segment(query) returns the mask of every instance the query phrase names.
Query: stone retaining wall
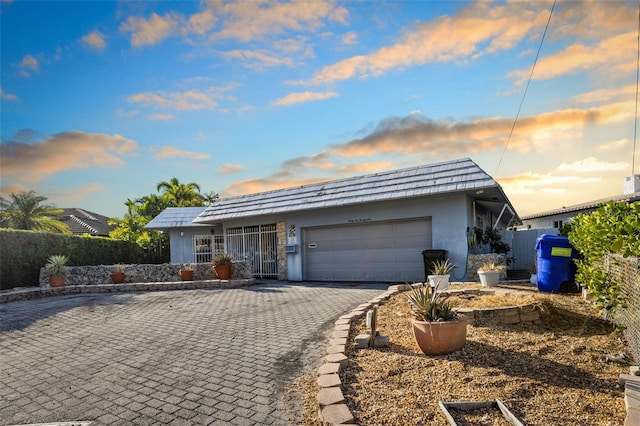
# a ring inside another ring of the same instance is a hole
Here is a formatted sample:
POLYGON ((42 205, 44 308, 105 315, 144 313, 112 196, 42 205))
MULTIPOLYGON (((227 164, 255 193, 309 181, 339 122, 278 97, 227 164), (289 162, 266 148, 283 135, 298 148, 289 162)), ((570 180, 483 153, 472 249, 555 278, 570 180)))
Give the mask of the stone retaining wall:
MULTIPOLYGON (((121 265, 125 274, 125 283, 148 283, 180 281, 180 271, 186 264, 137 264, 121 265)), ((107 284, 112 284, 111 275, 115 270, 115 265, 91 265, 89 266, 71 266, 67 267, 66 285, 78 285, 83 286, 107 284)), ((207 263, 200 264, 190 264, 194 271, 194 281, 203 280, 214 280, 218 278, 211 264, 207 263)), ((233 263, 232 272, 232 279, 252 279, 252 270, 250 262, 242 261, 233 263)), ((40 287, 49 287, 49 280, 41 267, 39 281, 40 287)))

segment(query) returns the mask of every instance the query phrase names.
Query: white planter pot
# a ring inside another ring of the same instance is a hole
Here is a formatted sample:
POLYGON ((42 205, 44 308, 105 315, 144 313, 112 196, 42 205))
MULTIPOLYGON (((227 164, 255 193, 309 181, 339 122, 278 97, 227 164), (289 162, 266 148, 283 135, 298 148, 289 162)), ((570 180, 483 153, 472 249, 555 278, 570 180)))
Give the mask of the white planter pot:
POLYGON ((450 275, 448 274, 446 275, 429 275, 428 278, 430 286, 436 291, 440 291, 447 290, 449 285, 450 275))
POLYGON ((478 275, 479 275, 482 286, 487 287, 493 287, 497 286, 498 282, 499 282, 500 272, 491 270, 489 271, 478 271, 478 275))
POLYGON ((532 273, 530 279, 530 283, 536 285, 537 285, 537 274, 532 273))

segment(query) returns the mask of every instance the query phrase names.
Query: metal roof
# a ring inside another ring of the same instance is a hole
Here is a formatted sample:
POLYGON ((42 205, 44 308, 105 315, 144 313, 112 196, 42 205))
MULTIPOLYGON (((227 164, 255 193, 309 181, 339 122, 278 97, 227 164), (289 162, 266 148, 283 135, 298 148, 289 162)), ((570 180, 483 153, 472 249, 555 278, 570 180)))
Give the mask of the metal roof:
POLYGON ((323 208, 353 205, 374 202, 440 195, 458 192, 468 192, 473 193, 481 189, 497 188, 502 202, 510 204, 498 184, 485 172, 469 158, 456 160, 354 177, 259 193, 219 199, 209 206, 195 219, 193 223, 212 223, 220 220, 308 210, 323 208))
POLYGON ((200 226, 207 226, 193 223, 193 220, 207 208, 205 207, 169 207, 163 211, 149 222, 145 227, 149 229, 163 229, 178 228, 200 226))
POLYGON ((99 236, 108 236, 110 232, 114 230, 116 226, 108 224, 109 217, 78 208, 63 208, 61 213, 58 216, 59 220, 67 224, 74 235, 78 235, 89 234, 99 236))
POLYGON ((588 211, 597 209, 601 203, 610 201, 625 202, 631 202, 640 201, 640 192, 630 193, 630 194, 614 196, 569 206, 528 215, 521 218, 521 220, 529 220, 574 212, 576 213, 588 211))

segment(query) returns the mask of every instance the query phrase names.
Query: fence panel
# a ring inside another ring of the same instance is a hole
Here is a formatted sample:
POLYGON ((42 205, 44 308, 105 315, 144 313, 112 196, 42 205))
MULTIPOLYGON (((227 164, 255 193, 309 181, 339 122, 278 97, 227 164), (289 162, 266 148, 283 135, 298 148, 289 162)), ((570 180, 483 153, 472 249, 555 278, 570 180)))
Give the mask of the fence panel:
POLYGON ((640 263, 638 258, 633 257, 625 258, 620 255, 609 255, 605 260, 603 265, 606 269, 608 273, 608 279, 613 280, 620 285, 621 293, 626 303, 625 307, 620 307, 615 310, 613 314, 613 318, 615 322, 626 327, 624 334, 634 356, 636 362, 640 362, 640 263))

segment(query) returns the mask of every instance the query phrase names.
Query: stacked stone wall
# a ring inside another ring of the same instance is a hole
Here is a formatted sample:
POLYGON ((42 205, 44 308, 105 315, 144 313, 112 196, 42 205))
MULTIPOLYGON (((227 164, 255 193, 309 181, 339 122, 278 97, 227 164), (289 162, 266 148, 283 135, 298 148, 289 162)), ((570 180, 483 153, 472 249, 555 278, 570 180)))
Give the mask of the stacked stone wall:
MULTIPOLYGON (((171 264, 132 264, 120 265, 125 273, 125 283, 171 282, 180 281, 180 271, 186 265, 190 265, 194 272, 194 280, 215 280, 217 276, 211 264, 171 264)), ((116 269, 115 265, 90 265, 88 266, 71 266, 67 267, 66 285, 89 285, 112 284, 111 275, 116 269)), ((252 267, 248 261, 233 262, 232 273, 232 279, 247 279, 252 278, 252 267)), ((44 272, 44 268, 40 268, 39 287, 49 287, 49 281, 47 276, 44 272)))

